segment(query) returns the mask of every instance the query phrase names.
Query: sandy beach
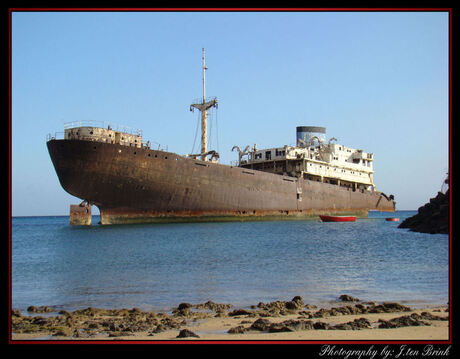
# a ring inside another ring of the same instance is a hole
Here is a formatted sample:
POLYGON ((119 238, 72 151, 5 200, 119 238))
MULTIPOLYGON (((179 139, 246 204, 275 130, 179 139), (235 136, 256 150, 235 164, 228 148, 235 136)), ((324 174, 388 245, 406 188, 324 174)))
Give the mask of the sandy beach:
POLYGON ((236 308, 229 304, 221 304, 210 301, 202 304, 182 303, 170 313, 161 313, 141 310, 136 308, 128 309, 104 309, 88 308, 71 312, 63 311, 55 312, 53 308, 45 307, 29 307, 26 315, 14 309, 12 313, 12 341, 35 340, 48 340, 52 341, 67 340, 152 341, 281 341, 322 341, 335 340, 339 341, 444 340, 449 340, 449 314, 447 306, 432 308, 414 309, 398 303, 378 303, 372 302, 362 303, 356 298, 342 296, 347 300, 340 300, 324 308, 320 308, 304 303, 301 297, 296 296, 290 301, 278 301, 253 305, 249 308, 236 308))

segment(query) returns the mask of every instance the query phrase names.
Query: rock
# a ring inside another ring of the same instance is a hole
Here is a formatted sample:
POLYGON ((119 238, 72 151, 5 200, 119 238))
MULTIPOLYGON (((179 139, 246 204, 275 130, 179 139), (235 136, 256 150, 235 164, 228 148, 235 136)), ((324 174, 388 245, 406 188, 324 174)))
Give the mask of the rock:
POLYGON ((320 318, 327 317, 331 315, 331 310, 325 309, 326 308, 322 308, 313 314, 314 319, 315 318, 320 318))
POLYGON ((328 323, 322 322, 316 322, 314 323, 313 324, 313 328, 316 330, 326 330, 330 329, 330 325, 328 323))
POLYGON ((300 296, 296 296, 290 301, 285 303, 285 305, 286 309, 293 310, 298 310, 303 309, 304 305, 302 298, 300 296))
POLYGON ((240 325, 241 326, 234 327, 229 329, 228 332, 230 334, 242 334, 246 333, 247 330, 244 326, 240 325))
POLYGON ((361 301, 359 299, 346 294, 344 294, 339 297, 340 300, 344 302, 357 302, 361 301))
POLYGON ((180 331, 178 336, 175 338, 185 338, 192 337, 201 338, 198 335, 191 331, 187 329, 184 329, 180 331))
POLYGON ((216 312, 222 312, 232 307, 232 305, 230 304, 226 304, 216 303, 212 301, 208 301, 207 303, 194 305, 195 308, 198 309, 207 309, 216 312))
POLYGON ((297 331, 313 329, 314 325, 313 322, 309 321, 301 320, 289 320, 279 323, 283 328, 286 328, 290 330, 282 330, 285 331, 297 331))
POLYGON ((295 330, 290 327, 285 325, 284 325, 281 323, 274 323, 268 328, 268 332, 270 333, 285 332, 292 332, 295 330))
POLYGON ((152 329, 151 332, 152 333, 160 333, 165 331, 169 329, 163 324, 159 324, 159 325, 152 329))
POLYGON ((183 303, 179 304, 179 305, 177 309, 180 310, 189 309, 193 306, 189 303, 183 303))
POLYGON ((398 303, 383 303, 383 304, 371 307, 368 310, 369 313, 382 313, 401 312, 407 312, 413 310, 410 308, 405 306, 398 303))
POLYGON ((276 301, 268 303, 259 302, 256 308, 259 308, 270 313, 272 315, 270 316, 287 315, 292 314, 292 311, 299 310, 303 309, 304 305, 302 298, 300 296, 296 296, 290 301, 276 301))
POLYGON ((407 228, 412 231, 417 232, 434 234, 438 233, 449 234, 449 210, 450 206, 449 189, 445 193, 439 192, 435 198, 431 198, 430 201, 423 206, 419 208, 417 214, 404 220, 397 228, 407 228))
POLYGON ((258 318, 250 327, 250 329, 261 331, 268 331, 269 327, 270 327, 271 323, 269 320, 262 318, 258 318))
POLYGON ((42 306, 38 307, 34 306, 29 306, 27 309, 28 312, 39 313, 48 313, 56 311, 52 308, 47 306, 42 306))
POLYGON ((174 315, 186 317, 191 315, 191 311, 192 305, 189 303, 180 303, 178 307, 172 311, 174 315))
POLYGON ((385 320, 379 319, 379 324, 378 328, 384 328, 386 329, 391 328, 395 328, 411 326, 430 326, 431 324, 422 320, 420 316, 414 313, 415 314, 413 314, 409 316, 404 316, 396 318, 387 321, 385 320))
POLYGON ((231 312, 227 314, 230 316, 234 316, 245 315, 252 315, 253 313, 253 312, 243 309, 236 309, 231 312))
POLYGON ((421 319, 426 320, 436 320, 445 321, 450 320, 448 319, 450 318, 446 317, 437 316, 427 312, 422 312, 419 316, 421 319))
POLYGON ((360 319, 356 319, 353 321, 336 325, 329 328, 329 329, 338 330, 351 330, 370 329, 371 327, 371 323, 368 319, 364 318, 358 318, 360 319))
POLYGON ((314 328, 314 323, 310 321, 300 320, 294 320, 292 319, 277 323, 272 323, 266 319, 261 318, 257 320, 248 328, 245 330, 256 330, 264 332, 274 333, 279 332, 291 332, 303 330, 309 330, 314 328))

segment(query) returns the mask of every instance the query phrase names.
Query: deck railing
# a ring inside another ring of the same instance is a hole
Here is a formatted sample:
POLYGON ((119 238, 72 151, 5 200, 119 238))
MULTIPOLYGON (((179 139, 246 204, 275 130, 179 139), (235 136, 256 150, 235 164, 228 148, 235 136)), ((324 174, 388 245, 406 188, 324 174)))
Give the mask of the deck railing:
POLYGON ((75 121, 64 123, 64 129, 68 129, 82 127, 94 127, 110 129, 115 131, 122 132, 138 136, 142 136, 142 130, 134 128, 105 121, 91 121, 75 121))

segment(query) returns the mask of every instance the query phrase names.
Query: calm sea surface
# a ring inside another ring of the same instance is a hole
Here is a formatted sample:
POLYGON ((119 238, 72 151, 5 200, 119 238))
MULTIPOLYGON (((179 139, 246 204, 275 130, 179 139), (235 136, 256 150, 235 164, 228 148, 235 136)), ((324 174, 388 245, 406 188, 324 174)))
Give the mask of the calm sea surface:
MULTIPOLYGON (((221 303, 231 303, 239 307, 277 300, 289 300, 296 295, 301 295, 305 303, 326 305, 342 294, 348 294, 368 301, 397 301, 415 306, 447 304, 449 294, 449 235, 433 235, 417 233, 397 228, 398 222, 385 222, 384 216, 397 216, 402 220, 416 213, 415 211, 400 211, 395 214, 371 212, 368 219, 359 219, 353 223, 322 223, 316 220, 302 221, 160 224, 75 227, 69 225, 67 216, 49 217, 12 217, 12 308, 24 310, 31 305, 46 305, 68 310, 90 307, 105 308, 129 308, 136 307, 146 310, 169 310, 182 302, 197 304, 210 300, 221 303)), ((99 221, 98 216, 93 216, 93 224, 99 221)))

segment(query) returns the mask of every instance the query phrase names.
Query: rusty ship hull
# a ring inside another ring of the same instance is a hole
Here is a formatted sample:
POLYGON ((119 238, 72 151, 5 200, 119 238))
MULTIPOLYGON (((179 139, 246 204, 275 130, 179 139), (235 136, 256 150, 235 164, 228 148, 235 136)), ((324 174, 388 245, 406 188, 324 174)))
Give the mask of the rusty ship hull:
POLYGON ((284 218, 288 219, 305 218, 322 214, 353 214, 365 218, 370 210, 395 211, 395 202, 380 192, 355 191, 332 184, 292 177, 188 158, 170 152, 83 140, 52 139, 46 143, 61 186, 70 194, 97 206, 100 212, 101 224, 117 224, 155 222, 233 220, 259 220, 284 218))

